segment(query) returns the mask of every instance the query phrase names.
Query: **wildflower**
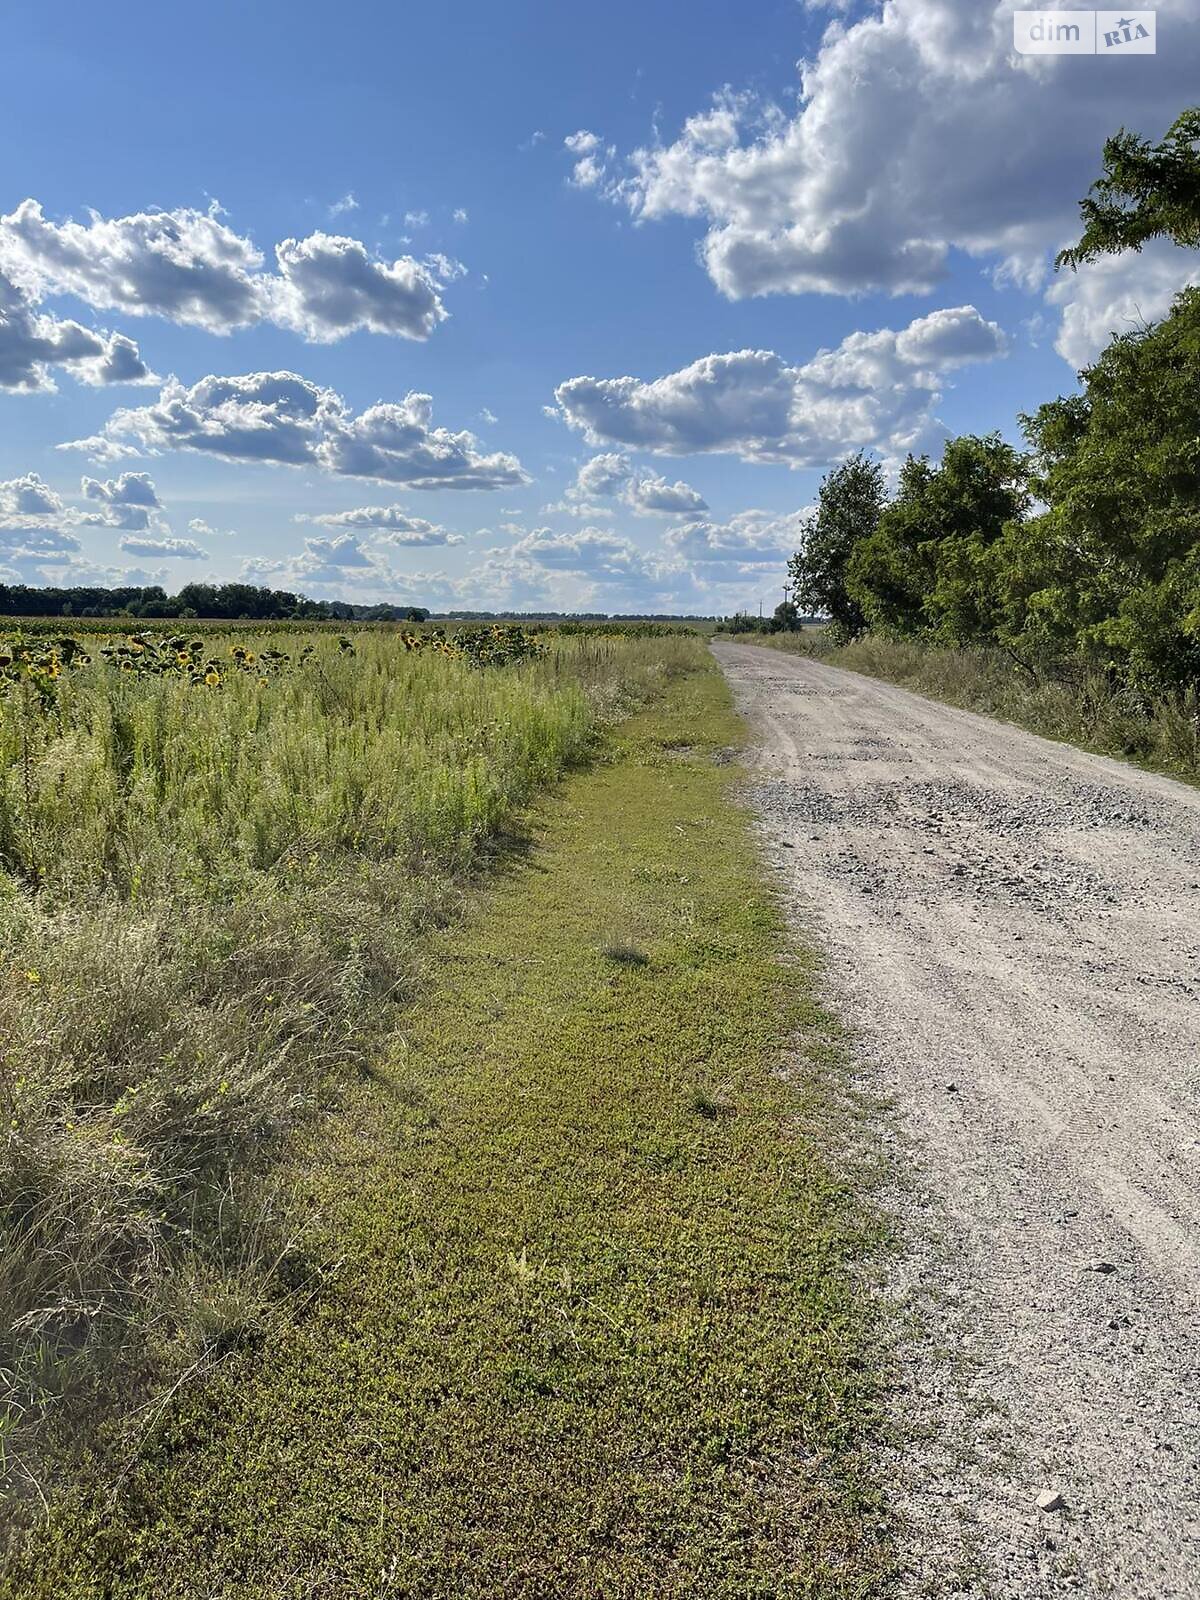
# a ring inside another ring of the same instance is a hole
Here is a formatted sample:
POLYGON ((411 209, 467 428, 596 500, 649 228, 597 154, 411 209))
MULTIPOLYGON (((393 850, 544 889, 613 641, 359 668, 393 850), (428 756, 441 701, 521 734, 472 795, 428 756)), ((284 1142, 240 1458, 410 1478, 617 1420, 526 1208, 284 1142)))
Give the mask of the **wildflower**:
POLYGON ((204 674, 204 681, 208 686, 213 687, 219 686, 222 680, 219 672, 212 667, 204 674))
POLYGON ((41 982, 41 973, 34 969, 28 969, 25 975, 27 980, 31 983, 36 984, 41 982))

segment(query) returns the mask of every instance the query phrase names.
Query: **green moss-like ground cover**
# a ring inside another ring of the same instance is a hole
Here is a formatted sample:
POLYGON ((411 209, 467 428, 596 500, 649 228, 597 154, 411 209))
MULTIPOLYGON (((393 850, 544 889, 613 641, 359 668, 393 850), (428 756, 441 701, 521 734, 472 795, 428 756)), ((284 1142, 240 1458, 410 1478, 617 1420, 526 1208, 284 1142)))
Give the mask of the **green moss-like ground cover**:
POLYGON ((310 1135, 295 1164, 336 1266, 299 1317, 256 1348, 235 1350, 170 1404, 123 1481, 57 1510, 0 1582, 7 1600, 392 1597, 432 1600, 735 1600, 863 1596, 882 1592, 887 1539, 865 1454, 874 1424, 870 1312, 855 1272, 873 1226, 825 1166, 817 1144, 831 1114, 814 1062, 835 1055, 834 1031, 812 1001, 810 962, 790 953, 725 766, 712 757, 739 737, 722 680, 713 670, 678 679, 664 702, 624 724, 604 761, 566 781, 537 815, 531 841, 428 952, 429 983, 409 1015, 404 1047, 310 1135))

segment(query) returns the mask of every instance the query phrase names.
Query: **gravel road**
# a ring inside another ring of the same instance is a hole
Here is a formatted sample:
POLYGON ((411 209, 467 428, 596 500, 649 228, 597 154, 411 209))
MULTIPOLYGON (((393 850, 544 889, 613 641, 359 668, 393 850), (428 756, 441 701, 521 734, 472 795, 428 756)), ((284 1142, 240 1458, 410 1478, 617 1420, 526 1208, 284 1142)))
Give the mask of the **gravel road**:
POLYGON ((1072 749, 862 676, 760 647, 718 643, 713 648, 752 727, 751 798, 801 924, 824 935, 831 1003, 859 1029, 863 1081, 894 1103, 880 1124, 902 1180, 889 1189, 908 1247, 887 1283, 903 1338, 895 1408, 907 1440, 888 1469, 906 1519, 907 1595, 1038 1597, 1063 1594, 1153 1600, 1200 1597, 1200 790, 1072 749), (1044 1491, 1062 1497, 1056 1510, 1037 1507, 1044 1491))

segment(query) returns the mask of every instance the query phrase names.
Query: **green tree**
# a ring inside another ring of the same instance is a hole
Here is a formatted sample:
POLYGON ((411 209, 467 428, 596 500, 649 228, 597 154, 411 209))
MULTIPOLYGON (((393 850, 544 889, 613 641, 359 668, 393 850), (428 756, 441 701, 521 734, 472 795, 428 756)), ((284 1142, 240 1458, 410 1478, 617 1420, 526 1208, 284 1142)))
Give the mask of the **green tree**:
POLYGON ((882 466, 860 452, 825 476, 819 489, 817 509, 806 520, 801 548, 791 558, 788 569, 795 602, 801 612, 827 614, 842 637, 853 637, 865 628, 863 612, 846 587, 846 573, 855 549, 875 531, 886 497, 882 466))
POLYGON ((1150 239, 1163 236, 1184 247, 1200 247, 1200 108, 1189 108, 1178 117, 1160 143, 1154 145, 1123 128, 1104 143, 1102 174, 1079 205, 1085 228, 1079 243, 1059 253, 1055 265, 1075 268, 1098 257, 1128 249, 1138 250, 1150 239))
POLYGON ((1026 457, 996 434, 981 437, 964 436, 947 441, 940 464, 935 466, 925 457, 908 459, 902 468, 896 497, 881 515, 875 532, 857 546, 847 572, 847 588, 871 627, 909 634, 929 632, 944 643, 960 645, 990 640, 994 635, 998 605, 994 549, 1009 522, 1022 520, 1029 506, 1026 457))
POLYGON ((996 552, 1002 637, 1010 644, 1044 653, 1076 652, 1149 690, 1160 692, 1200 682, 1200 288, 1179 295, 1172 311, 1160 324, 1117 337, 1082 375, 1083 395, 1052 401, 1022 421, 1034 450, 1034 488, 1048 509, 1021 527, 1009 528, 996 552))

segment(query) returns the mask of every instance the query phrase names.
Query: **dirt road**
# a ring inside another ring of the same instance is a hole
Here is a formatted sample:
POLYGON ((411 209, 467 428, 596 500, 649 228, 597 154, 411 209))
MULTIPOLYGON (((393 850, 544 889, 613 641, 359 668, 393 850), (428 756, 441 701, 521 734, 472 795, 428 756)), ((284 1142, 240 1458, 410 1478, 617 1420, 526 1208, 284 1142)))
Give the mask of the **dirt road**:
POLYGON ((886 1135, 909 1182, 894 1195, 910 1246, 889 1287, 908 1339, 895 1406, 911 1436, 896 1465, 900 1501, 910 1520, 908 1593, 1036 1597, 1066 1593, 1152 1600, 1200 1596, 1200 791, 938 704, 877 681, 761 647, 719 643, 714 648, 754 733, 751 796, 802 923, 824 933, 832 1002, 860 1030, 865 1081, 896 1101, 886 1135), (1061 1494, 1061 1509, 1038 1509, 1041 1491, 1061 1494))

